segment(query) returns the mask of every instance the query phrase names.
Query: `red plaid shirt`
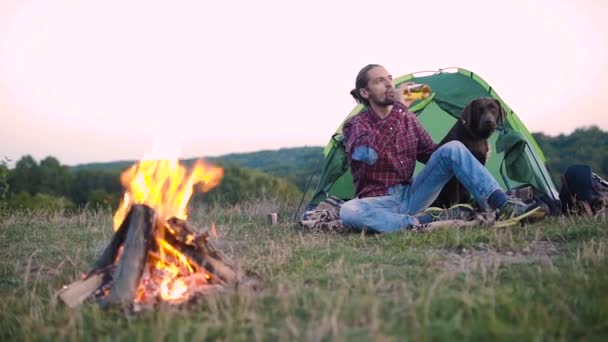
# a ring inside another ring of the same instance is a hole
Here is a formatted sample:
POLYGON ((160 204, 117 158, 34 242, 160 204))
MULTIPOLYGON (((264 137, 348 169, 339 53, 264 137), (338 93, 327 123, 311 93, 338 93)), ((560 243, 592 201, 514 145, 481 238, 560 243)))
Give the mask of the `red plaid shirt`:
POLYGON ((416 116, 408 110, 406 106, 400 103, 394 103, 392 110, 386 118, 382 119, 368 106, 364 111, 348 120, 343 127, 343 132, 345 139, 346 152, 354 181, 357 198, 380 196, 387 195, 389 187, 399 184, 407 184, 411 182, 416 160, 426 163, 437 147, 416 116), (377 159, 370 165, 362 161, 353 159, 353 154, 358 147, 365 147, 373 149, 377 155, 377 159))

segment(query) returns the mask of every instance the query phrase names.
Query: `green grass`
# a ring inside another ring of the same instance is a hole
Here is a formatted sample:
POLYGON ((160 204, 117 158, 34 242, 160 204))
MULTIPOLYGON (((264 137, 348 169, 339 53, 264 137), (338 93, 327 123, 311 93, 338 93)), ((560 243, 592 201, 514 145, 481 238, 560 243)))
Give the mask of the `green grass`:
POLYGON ((206 227, 215 222, 220 233, 220 247, 245 269, 257 272, 263 280, 261 290, 228 292, 185 307, 161 307, 157 310, 134 314, 115 308, 104 311, 90 302, 76 309, 65 308, 54 296, 57 290, 86 272, 111 236, 111 212, 90 210, 70 215, 39 212, 8 212, 0 216, 0 340, 197 340, 210 339, 233 340, 463 340, 600 340, 608 337, 608 226, 606 217, 549 219, 539 224, 498 229, 474 228, 417 233, 402 232, 385 235, 359 235, 311 234, 291 224, 266 226, 265 213, 284 209, 276 203, 258 203, 225 208, 210 208, 193 212, 189 221, 198 227, 206 227))

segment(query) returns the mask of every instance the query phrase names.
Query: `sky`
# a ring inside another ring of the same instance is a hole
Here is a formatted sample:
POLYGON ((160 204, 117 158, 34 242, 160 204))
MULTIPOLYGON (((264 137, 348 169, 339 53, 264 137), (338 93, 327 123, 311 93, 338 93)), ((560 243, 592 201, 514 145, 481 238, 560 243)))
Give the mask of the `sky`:
POLYGON ((145 155, 166 158, 207 156, 300 146, 323 146, 355 104, 350 94, 357 72, 368 63, 382 64, 396 77, 413 72, 450 67, 467 68, 484 78, 532 131, 554 135, 571 133, 575 128, 594 125, 608 131, 608 0, 548 1, 409 1, 329 1, 256 1, 50 0, 46 1, 0 0, 0 156, 15 160, 28 153, 39 159, 51 155, 68 165, 88 162, 141 159, 145 155))

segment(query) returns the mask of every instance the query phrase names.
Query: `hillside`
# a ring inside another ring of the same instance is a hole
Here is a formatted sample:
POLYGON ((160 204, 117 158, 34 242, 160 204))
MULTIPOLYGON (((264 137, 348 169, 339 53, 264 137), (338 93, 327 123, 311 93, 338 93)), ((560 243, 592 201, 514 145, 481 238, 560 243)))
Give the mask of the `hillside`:
MULTIPOLYGON (((322 158, 322 147, 300 147, 296 148, 284 148, 277 150, 267 150, 249 153, 232 153, 217 157, 202 157, 206 160, 222 165, 230 165, 259 170, 274 176, 283 178, 296 185, 302 190, 305 186, 315 166, 319 167, 318 163, 322 158)), ((73 170, 106 171, 121 171, 133 164, 136 161, 116 161, 114 162, 80 164, 70 168, 73 170)), ((197 158, 189 158, 181 160, 186 164, 192 164, 197 158)))

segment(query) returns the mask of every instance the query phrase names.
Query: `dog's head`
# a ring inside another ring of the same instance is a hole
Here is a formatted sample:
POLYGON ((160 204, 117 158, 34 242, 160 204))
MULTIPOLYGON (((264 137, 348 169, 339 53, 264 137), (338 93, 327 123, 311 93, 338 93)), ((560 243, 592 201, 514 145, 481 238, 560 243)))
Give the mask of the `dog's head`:
POLYGON ((477 137, 485 139, 489 138, 496 128, 499 120, 506 120, 506 113, 498 100, 487 97, 481 97, 474 100, 466 106, 461 116, 461 120, 466 127, 468 127, 472 134, 477 137))

